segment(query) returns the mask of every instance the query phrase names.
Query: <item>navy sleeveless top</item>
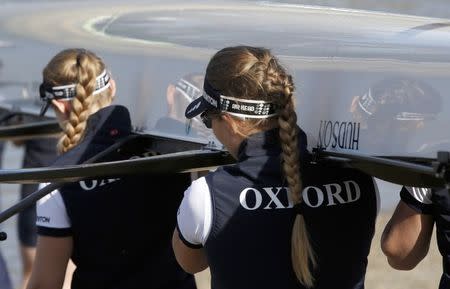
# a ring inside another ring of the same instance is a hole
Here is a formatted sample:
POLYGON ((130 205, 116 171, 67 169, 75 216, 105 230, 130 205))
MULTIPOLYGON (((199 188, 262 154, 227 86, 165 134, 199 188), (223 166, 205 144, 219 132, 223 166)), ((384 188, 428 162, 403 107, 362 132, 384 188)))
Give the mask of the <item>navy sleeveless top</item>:
MULTIPOLYGON (((206 176, 206 181, 210 190, 212 205, 212 227, 205 244, 206 253, 210 268, 213 289, 273 289, 304 288, 296 279, 291 262, 291 235, 295 214, 281 166, 278 129, 253 134, 240 145, 238 164, 225 166, 206 176)), ((310 155, 306 148, 306 136, 302 131, 300 135, 301 167, 303 183, 304 217, 314 251, 317 257, 318 267, 313 271, 316 289, 327 289, 331 288, 348 289, 364 288, 364 280, 367 264, 367 258, 374 232, 378 206, 378 192, 372 177, 354 169, 334 167, 330 164, 310 163, 310 155)))
MULTIPOLYGON (((157 175, 128 175, 97 179, 93 178, 66 184, 59 190, 70 222, 70 228, 53 228, 38 226, 38 234, 56 237, 61 236, 73 236, 73 250, 72 259, 77 267, 72 278, 72 289, 100 289, 173 288, 196 289, 194 276, 183 271, 176 261, 171 244, 171 237, 176 224, 176 213, 185 189, 190 183, 190 174, 163 174, 157 175)), ((122 106, 109 106, 90 116, 83 141, 56 160, 55 165, 79 164, 111 146, 119 140, 131 134, 131 123, 128 110, 122 106)))

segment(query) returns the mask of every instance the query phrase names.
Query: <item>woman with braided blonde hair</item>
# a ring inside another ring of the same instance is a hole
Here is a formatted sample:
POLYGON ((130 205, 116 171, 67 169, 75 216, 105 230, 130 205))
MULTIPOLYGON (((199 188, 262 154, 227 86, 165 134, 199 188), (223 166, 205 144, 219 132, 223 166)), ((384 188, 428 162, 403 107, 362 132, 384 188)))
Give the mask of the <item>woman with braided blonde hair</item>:
MULTIPOLYGON (((76 268, 72 276, 71 289, 134 289, 139 288, 162 289, 196 289, 194 276, 183 271, 176 261, 171 244, 172 231, 176 224, 175 213, 181 201, 183 189, 190 183, 190 174, 162 174, 118 175, 99 178, 90 178, 77 182, 65 184, 39 200, 37 206, 37 228, 38 234, 36 258, 27 289, 61 289, 68 261, 72 260, 76 268), (154 210, 148 209, 155 204, 159 207, 154 210), (153 191, 147 191, 150 183, 153 191)), ((53 164, 59 166, 81 164, 115 145, 133 136, 129 112, 124 106, 111 104, 115 94, 115 85, 101 58, 86 49, 66 49, 54 56, 43 71, 43 82, 40 88, 40 95, 45 102, 42 115, 51 104, 64 131, 57 147, 61 154, 53 164)), ((119 160, 128 157, 115 154, 110 161, 119 160)))
POLYGON ((57 116, 60 122, 63 132, 58 144, 58 150, 62 153, 66 152, 81 141, 85 130, 88 117, 100 109, 111 104, 115 95, 115 83, 106 69, 105 65, 101 59, 93 53, 84 49, 67 49, 57 54, 47 65, 43 71, 43 82, 40 88, 41 98, 46 101, 41 110, 41 115, 44 115, 49 106, 53 105, 57 116), (61 85, 66 83, 71 83, 68 85, 61 85))
POLYGON ((311 162, 311 155, 307 149, 306 135, 298 126, 293 94, 295 89, 292 77, 268 49, 248 46, 236 46, 220 49, 210 60, 206 70, 203 95, 189 104, 185 113, 187 119, 200 115, 207 127, 211 128, 217 138, 238 162, 234 164, 222 167, 193 182, 186 191, 177 216, 177 225, 172 241, 177 260, 187 272, 195 273, 210 267, 212 288, 216 289, 313 288, 333 288, 348 289, 363 288, 365 271, 377 213, 377 191, 373 178, 356 170, 311 162))

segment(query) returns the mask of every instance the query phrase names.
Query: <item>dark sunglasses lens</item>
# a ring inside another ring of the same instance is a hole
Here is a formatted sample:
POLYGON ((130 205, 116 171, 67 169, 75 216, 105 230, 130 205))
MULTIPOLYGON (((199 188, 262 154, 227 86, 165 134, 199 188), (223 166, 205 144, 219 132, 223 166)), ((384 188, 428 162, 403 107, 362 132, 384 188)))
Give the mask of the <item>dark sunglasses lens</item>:
POLYGON ((201 118, 205 126, 209 129, 213 128, 212 127, 212 119, 210 117, 207 113, 203 113, 201 116, 201 118))
POLYGON ((50 102, 48 101, 44 103, 41 108, 40 113, 39 115, 42 116, 44 116, 50 105, 50 102))
POLYGON ((39 92, 41 100, 43 100, 44 101, 46 97, 44 84, 41 84, 39 87, 39 92))

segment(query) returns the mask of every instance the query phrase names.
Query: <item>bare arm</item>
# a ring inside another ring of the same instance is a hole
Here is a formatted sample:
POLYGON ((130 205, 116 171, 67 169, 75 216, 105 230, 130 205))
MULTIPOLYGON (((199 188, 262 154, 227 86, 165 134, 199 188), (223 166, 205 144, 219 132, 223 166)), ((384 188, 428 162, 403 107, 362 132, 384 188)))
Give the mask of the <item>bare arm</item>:
POLYGON ((61 289, 64 283, 66 268, 72 252, 73 246, 73 241, 72 237, 55 237, 39 236, 38 239, 37 246, 36 257, 31 276, 28 284, 27 289, 61 289))
POLYGON ((66 269, 65 278, 64 282, 63 289, 71 289, 71 283, 73 274, 76 268, 75 264, 70 260, 66 269))
POLYGON ((177 260, 181 267, 187 272, 193 274, 200 272, 204 270, 208 267, 207 259, 203 248, 195 249, 186 246, 180 238, 179 234, 177 229, 175 229, 173 234, 172 243, 173 249, 177 260))
POLYGON ((381 247, 383 252, 386 256, 391 267, 400 270, 411 270, 427 255, 429 248, 434 222, 432 216, 418 213, 401 200, 395 210, 391 218, 384 229, 381 239, 381 247))

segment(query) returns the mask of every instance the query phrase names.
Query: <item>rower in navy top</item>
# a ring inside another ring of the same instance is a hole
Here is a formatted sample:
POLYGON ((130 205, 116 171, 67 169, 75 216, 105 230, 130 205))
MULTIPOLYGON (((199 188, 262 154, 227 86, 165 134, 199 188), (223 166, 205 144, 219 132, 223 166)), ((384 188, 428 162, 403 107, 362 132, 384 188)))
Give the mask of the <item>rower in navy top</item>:
MULTIPOLYGON (((72 279, 71 289, 94 289, 177 288, 196 289, 194 276, 185 272, 176 262, 171 244, 171 236, 176 223, 175 214, 182 197, 182 190, 190 181, 190 174, 161 174, 105 177, 101 179, 90 179, 66 184, 40 200, 37 206, 37 218, 38 234, 37 255, 28 289, 40 288, 56 289, 61 288, 67 263, 70 257, 76 266, 72 279)), ((65 165, 80 164, 132 134, 130 116, 126 107, 111 105, 115 92, 115 85, 101 59, 92 52, 82 49, 68 49, 56 54, 43 71, 44 81, 41 87, 41 97, 52 105, 63 130, 58 146, 61 156, 56 160, 55 165, 65 165)), ((49 107, 46 103, 43 112, 49 107)))
POLYGON ((402 187, 400 194, 401 198, 390 220, 387 224, 382 235, 381 245, 390 265, 394 268, 400 270, 411 270, 427 255, 433 231, 434 223, 436 223, 436 234, 438 247, 443 259, 443 273, 440 280, 439 289, 446 289, 450 288, 450 193, 448 189, 442 188, 428 188, 402 187))
POLYGON ((378 194, 373 178, 357 170, 340 168, 311 162, 311 156, 307 149, 306 136, 298 126, 293 100, 294 85, 291 77, 268 49, 245 46, 223 48, 214 55, 207 66, 203 95, 191 103, 186 110, 186 117, 191 118, 201 114, 204 122, 237 160, 236 164, 222 167, 193 182, 186 191, 177 216, 177 227, 173 236, 173 246, 177 260, 186 271, 195 273, 210 267, 212 289, 317 288, 364 288, 364 279, 370 246, 374 233, 378 204, 378 194))

